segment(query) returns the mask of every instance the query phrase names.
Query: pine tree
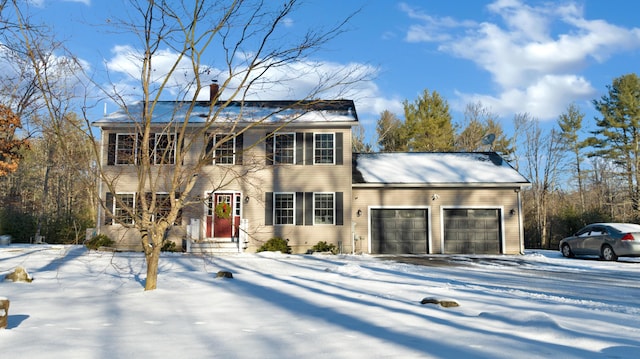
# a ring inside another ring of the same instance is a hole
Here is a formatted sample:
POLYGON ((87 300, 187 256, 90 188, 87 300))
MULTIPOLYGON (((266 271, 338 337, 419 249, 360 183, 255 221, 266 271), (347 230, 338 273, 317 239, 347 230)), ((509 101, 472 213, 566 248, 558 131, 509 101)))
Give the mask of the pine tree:
POLYGON ((416 152, 423 151, 427 152, 452 151, 454 147, 454 141, 455 133, 449 108, 448 102, 444 99, 435 91, 431 92, 425 90, 422 96, 417 99, 412 103, 405 100, 403 103, 405 115, 405 122, 403 129, 402 137, 407 146, 408 151, 416 152))

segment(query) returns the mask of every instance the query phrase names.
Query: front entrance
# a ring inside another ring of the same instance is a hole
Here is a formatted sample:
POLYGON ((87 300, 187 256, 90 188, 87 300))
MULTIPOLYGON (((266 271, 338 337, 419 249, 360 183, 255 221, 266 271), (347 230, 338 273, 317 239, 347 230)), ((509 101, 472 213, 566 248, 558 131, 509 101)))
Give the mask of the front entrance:
POLYGON ((240 220, 240 202, 241 194, 232 192, 215 192, 207 194, 206 209, 206 227, 205 232, 206 238, 223 239, 230 239, 237 237, 240 220))

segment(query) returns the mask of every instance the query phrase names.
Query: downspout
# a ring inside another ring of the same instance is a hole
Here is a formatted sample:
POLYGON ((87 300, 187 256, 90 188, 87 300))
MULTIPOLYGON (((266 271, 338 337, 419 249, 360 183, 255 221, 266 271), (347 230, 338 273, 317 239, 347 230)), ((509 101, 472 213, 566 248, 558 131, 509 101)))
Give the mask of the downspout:
POLYGON ((521 192, 521 188, 517 188, 519 189, 515 189, 516 195, 517 193, 518 213, 518 221, 519 231, 520 249, 520 253, 522 256, 525 252, 524 241, 524 237, 523 218, 522 213, 521 192))
POLYGON ((103 164, 104 148, 104 132, 102 128, 101 129, 100 150, 99 163, 97 167, 98 195, 98 203, 96 223, 96 235, 101 234, 101 224, 100 220, 102 216, 102 203, 101 205, 103 182, 101 176, 101 169, 103 164))

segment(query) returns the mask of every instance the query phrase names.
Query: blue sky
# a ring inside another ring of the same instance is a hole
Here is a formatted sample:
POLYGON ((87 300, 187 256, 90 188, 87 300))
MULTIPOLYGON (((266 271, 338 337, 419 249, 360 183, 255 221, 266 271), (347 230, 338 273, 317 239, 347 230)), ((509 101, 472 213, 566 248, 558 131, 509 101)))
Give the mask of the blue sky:
MULTIPOLYGON (((640 56, 640 21, 636 19, 640 6, 637 1, 536 1, 514 0, 479 1, 454 1, 310 0, 287 20, 287 31, 295 33, 315 24, 332 24, 356 10, 361 10, 346 27, 348 31, 314 54, 312 59, 329 69, 359 65, 363 66, 376 75, 372 80, 362 83, 352 95, 369 138, 375 133, 375 123, 381 111, 388 110, 402 117, 402 100, 414 101, 425 89, 439 92, 449 103, 455 122, 462 121, 464 107, 469 103, 480 102, 498 116, 508 131, 515 113, 528 113, 550 127, 571 102, 577 104, 585 114, 585 127, 589 128, 595 114, 590 101, 605 94, 608 86, 615 77, 638 71, 640 56)), ((121 0, 32 0, 32 13, 49 24, 70 50, 86 63, 98 78, 110 70, 111 79, 124 85, 135 83, 123 69, 131 65, 123 64, 126 52, 137 46, 137 39, 128 32, 113 32, 110 19, 125 16, 121 0)))

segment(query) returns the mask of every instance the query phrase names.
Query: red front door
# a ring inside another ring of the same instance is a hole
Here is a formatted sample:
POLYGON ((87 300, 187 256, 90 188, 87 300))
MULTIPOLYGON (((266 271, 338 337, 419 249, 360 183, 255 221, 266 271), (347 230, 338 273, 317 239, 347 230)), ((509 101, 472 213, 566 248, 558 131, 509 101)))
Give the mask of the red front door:
POLYGON ((207 203, 206 236, 209 238, 231 238, 233 235, 233 228, 234 208, 233 193, 212 193, 209 196, 207 203))

